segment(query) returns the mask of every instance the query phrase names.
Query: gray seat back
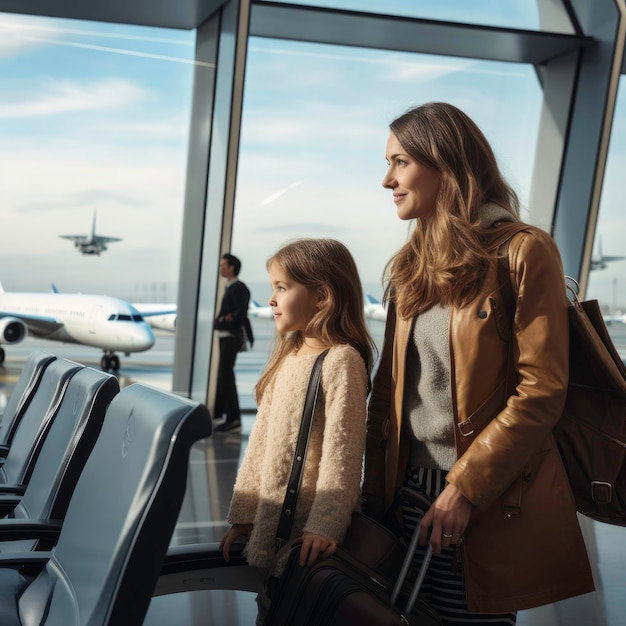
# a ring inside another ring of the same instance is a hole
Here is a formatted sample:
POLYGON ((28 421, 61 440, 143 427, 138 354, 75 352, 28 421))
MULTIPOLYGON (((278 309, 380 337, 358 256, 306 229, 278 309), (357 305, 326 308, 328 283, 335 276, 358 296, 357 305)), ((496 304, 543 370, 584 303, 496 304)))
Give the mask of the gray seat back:
MULTIPOLYGON (((106 411, 112 399, 119 391, 119 382, 114 375, 86 366, 74 374, 70 379, 55 418, 43 443, 25 492, 21 501, 13 512, 12 517, 19 519, 63 519, 70 499, 79 476, 100 432, 106 411)), ((2 551, 18 551, 30 548, 12 541, 8 546, 2 546, 2 551)))
POLYGON ((71 377, 84 366, 65 359, 57 359, 50 363, 44 371, 39 384, 18 425, 5 461, 0 470, 0 482, 10 484, 23 484, 27 483, 44 440, 61 403, 62 398, 71 377))
POLYGON ((26 408, 37 388, 44 370, 50 363, 56 359, 55 355, 39 350, 35 350, 30 354, 23 367, 5 408, 0 425, 0 446, 10 446, 17 427, 23 415, 26 408))
POLYGON ((19 611, 25 624, 52 626, 141 626, 184 498, 190 448, 195 441, 210 434, 210 416, 205 406, 140 384, 133 384, 116 395, 109 406, 100 435, 78 481, 69 505, 58 542, 46 567, 19 597, 19 611))

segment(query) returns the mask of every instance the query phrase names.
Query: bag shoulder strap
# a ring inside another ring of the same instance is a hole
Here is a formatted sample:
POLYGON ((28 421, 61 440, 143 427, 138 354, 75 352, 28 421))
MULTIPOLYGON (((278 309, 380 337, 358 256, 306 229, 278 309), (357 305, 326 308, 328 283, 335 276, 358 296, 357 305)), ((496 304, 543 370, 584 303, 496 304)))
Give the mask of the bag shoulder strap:
POLYGON ((276 534, 276 552, 288 542, 293 524, 295 509, 302 478, 303 467, 306 457, 315 408, 321 384, 321 375, 323 362, 329 350, 324 350, 317 358, 313 366, 309 380, 301 422, 289 479, 276 534))
POLYGON ((511 282, 508 250, 511 239, 518 233, 531 229, 532 227, 524 223, 511 223, 502 228, 493 238, 488 245, 488 249, 497 253, 497 269, 498 283, 504 303, 507 316, 509 320, 511 328, 515 311, 515 302, 516 300, 511 282))

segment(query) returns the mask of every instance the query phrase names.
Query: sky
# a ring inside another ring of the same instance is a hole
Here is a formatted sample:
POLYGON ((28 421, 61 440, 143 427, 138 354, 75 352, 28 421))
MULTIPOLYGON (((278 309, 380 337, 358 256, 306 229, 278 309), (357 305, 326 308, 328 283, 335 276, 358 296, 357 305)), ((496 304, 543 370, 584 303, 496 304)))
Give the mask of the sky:
MULTIPOLYGON (((171 301, 176 298, 193 74, 195 32, 0 14, 0 179, 3 225, 0 253, 0 283, 10 291, 47 291, 53 281, 62 292, 104 293, 135 301, 171 301), (58 235, 87 234, 97 207, 99 234, 123 237, 99 257, 83 256, 58 235)), ((264 261, 285 242, 301 236, 332 236, 344 241, 353 252, 366 290, 380 296, 382 269, 389 258, 407 237, 407 225, 396 218, 391 194, 380 186, 386 167, 384 153, 389 121, 411 106, 434 100, 448 101, 462 108, 479 124, 491 142, 503 172, 527 207, 542 96, 534 68, 514 64, 252 38, 249 42, 232 249, 243 261, 242 278, 251 285, 254 297, 263 302, 269 293, 264 261)), ((489 0, 474 5, 470 15, 461 0, 439 2, 346 0, 321 2, 315 4, 418 16, 533 28, 538 24, 536 3, 489 0)), ((626 225, 621 214, 620 172, 624 172, 626 101, 619 97, 598 230, 605 254, 621 254, 626 225)), ((592 274, 588 295, 621 305, 621 281, 626 261, 592 274)))

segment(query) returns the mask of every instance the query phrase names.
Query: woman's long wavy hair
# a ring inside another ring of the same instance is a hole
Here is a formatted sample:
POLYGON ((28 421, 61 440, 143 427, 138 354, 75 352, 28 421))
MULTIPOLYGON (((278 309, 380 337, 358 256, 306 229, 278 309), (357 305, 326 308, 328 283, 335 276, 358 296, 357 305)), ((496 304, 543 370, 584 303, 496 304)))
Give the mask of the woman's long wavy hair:
POLYGON ((364 361, 368 376, 372 369, 374 344, 368 331, 364 315, 364 304, 362 287, 355 261, 345 245, 334 239, 306 239, 297 240, 283 247, 267 260, 267 267, 275 263, 294 281, 303 285, 319 297, 319 309, 305 330, 278 334, 273 352, 255 388, 257 403, 261 400, 285 356, 299 349, 303 344, 305 335, 319 339, 330 347, 339 344, 350 344, 360 353, 364 361))
POLYGON ((406 319, 426 310, 437 303, 457 307, 464 306, 477 296, 492 259, 483 244, 487 231, 479 222, 479 208, 486 203, 496 203, 518 218, 519 200, 501 174, 491 147, 478 126, 462 111, 450 104, 433 102, 409 110, 390 123, 390 129, 409 156, 419 163, 440 173, 441 181, 434 214, 425 219, 417 218, 409 240, 388 262, 384 276, 386 299, 395 301, 399 316, 406 319))

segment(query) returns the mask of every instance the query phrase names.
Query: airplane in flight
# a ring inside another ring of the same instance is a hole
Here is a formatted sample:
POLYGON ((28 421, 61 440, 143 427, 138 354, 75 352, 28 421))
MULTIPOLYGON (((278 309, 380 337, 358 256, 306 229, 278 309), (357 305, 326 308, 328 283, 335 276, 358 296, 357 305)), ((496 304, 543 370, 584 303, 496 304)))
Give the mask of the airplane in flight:
POLYGON ((51 293, 31 293, 5 292, 0 282, 0 364, 4 363, 5 351, 1 346, 19 343, 28 335, 39 338, 67 343, 75 343, 103 349, 101 367, 105 370, 119 371, 121 361, 115 352, 120 351, 126 354, 148 350, 154 345, 155 339, 153 331, 136 309, 125 301, 108 296, 59 293, 53 284, 51 293))
POLYGON ((109 237, 96 234, 96 220, 97 210, 94 208, 94 212, 91 235, 59 235, 60 238, 68 239, 74 241, 74 245, 82 255, 100 255, 103 251, 107 250, 107 243, 122 241, 122 239, 117 237, 109 237))
POLYGON ((592 256, 590 263, 590 270, 599 269, 604 269, 607 267, 607 263, 626 259, 626 256, 607 256, 603 255, 602 250, 602 241, 599 236, 598 247, 598 253, 592 256))

